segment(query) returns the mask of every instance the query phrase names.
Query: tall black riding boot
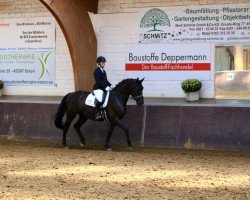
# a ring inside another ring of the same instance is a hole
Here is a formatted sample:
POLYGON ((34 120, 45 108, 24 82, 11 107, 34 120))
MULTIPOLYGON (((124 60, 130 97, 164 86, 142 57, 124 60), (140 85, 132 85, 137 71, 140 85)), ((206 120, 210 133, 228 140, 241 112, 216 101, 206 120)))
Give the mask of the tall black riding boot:
POLYGON ((95 120, 99 120, 102 119, 101 108, 100 109, 101 105, 101 104, 98 100, 96 103, 95 110, 95 120))

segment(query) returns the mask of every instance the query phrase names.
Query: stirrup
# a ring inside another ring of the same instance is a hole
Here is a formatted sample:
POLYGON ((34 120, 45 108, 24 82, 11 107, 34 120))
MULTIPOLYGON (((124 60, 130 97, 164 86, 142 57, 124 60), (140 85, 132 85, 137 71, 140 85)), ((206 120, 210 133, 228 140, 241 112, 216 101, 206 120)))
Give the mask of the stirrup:
POLYGON ((95 120, 98 120, 103 119, 102 115, 98 113, 98 114, 95 115, 95 120))

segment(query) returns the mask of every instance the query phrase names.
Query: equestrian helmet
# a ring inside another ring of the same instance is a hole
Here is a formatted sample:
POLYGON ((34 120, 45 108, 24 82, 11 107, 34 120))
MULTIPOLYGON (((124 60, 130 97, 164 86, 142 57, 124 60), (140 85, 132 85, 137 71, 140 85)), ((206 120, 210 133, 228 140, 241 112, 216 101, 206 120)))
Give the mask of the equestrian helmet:
POLYGON ((97 59, 97 63, 103 62, 107 62, 106 61, 105 57, 101 56, 100 55, 97 59))

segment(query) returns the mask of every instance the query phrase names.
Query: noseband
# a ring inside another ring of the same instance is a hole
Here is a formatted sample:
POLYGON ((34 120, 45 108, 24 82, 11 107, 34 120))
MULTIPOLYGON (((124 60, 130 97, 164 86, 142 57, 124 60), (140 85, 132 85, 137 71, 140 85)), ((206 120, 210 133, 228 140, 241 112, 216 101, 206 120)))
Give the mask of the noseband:
POLYGON ((137 101, 138 99, 143 97, 143 95, 139 95, 134 97, 130 96, 132 97, 129 96, 129 98, 134 100, 137 101))

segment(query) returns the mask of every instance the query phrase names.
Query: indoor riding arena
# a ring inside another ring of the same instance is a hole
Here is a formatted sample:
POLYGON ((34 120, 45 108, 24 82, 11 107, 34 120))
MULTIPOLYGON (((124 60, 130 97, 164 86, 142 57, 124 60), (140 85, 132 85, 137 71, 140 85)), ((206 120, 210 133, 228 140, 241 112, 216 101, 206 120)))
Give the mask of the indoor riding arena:
POLYGON ((125 147, 120 146, 112 149, 113 151, 103 151, 102 147, 94 146, 83 148, 77 146, 73 146, 69 149, 65 150, 58 144, 44 144, 40 142, 1 139, 1 159, 0 178, 1 189, 0 198, 3 199, 220 199, 224 200, 233 199, 250 199, 250 172, 249 168, 250 158, 249 153, 236 151, 206 150, 194 150, 162 148, 136 148, 132 151, 127 151, 125 147))
POLYGON ((162 200, 250 200, 250 41, 250 0, 191 0, 187 1, 167 0, 128 0, 0 0, 0 199, 8 200, 53 199, 121 200, 128 199, 149 200, 153 199, 162 200), (102 119, 95 119, 97 109, 92 86, 98 82, 95 73, 97 67, 102 70, 110 84, 105 101, 102 109, 102 119), (100 56, 105 57, 104 65, 97 61, 100 56))

